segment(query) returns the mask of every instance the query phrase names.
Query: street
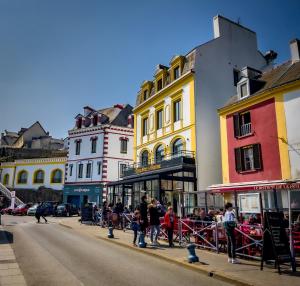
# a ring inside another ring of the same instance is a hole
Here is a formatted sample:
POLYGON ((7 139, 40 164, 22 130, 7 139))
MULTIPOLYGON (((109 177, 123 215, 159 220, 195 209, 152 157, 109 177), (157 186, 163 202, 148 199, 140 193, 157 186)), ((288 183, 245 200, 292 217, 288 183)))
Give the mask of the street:
POLYGON ((63 227, 58 224, 59 218, 50 218, 49 224, 36 224, 34 217, 2 216, 2 224, 7 231, 11 232, 13 241, 12 246, 17 260, 28 285, 120 285, 124 286, 129 285, 162 285, 167 286, 182 285, 229 285, 204 275, 144 254, 135 252, 98 239, 79 234, 73 230, 63 227))

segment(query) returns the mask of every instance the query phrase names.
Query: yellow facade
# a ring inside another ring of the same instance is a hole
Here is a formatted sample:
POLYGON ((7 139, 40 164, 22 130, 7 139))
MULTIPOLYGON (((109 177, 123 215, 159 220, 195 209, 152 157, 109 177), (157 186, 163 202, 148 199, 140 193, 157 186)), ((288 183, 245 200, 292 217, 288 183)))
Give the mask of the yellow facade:
POLYGON ((140 98, 144 99, 134 109, 134 162, 140 162, 139 156, 146 149, 149 153, 150 159, 153 160, 156 148, 162 145, 164 149, 165 156, 172 154, 172 147, 176 139, 182 139, 184 150, 196 152, 195 121, 195 105, 194 82, 194 75, 192 71, 187 72, 176 79, 172 76, 174 69, 182 66, 183 57, 177 57, 171 62, 170 73, 170 78, 174 80, 169 84, 158 91, 156 87, 157 79, 161 77, 166 78, 166 70, 162 70, 157 73, 154 82, 155 93, 146 98, 142 98, 146 89, 152 86, 150 82, 144 82, 141 87, 140 98), (180 108, 180 118, 175 121, 175 105, 179 102, 180 108), (143 120, 147 119, 148 127, 147 134, 143 137, 143 120), (158 130, 158 112, 162 117, 162 126, 158 130))

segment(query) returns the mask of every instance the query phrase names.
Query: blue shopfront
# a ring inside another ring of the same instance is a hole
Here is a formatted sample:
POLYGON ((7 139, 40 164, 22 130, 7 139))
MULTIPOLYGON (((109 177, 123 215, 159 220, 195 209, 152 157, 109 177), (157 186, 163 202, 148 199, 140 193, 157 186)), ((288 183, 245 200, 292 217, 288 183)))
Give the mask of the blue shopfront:
POLYGON ((81 207, 82 204, 91 203, 96 203, 98 206, 101 201, 102 203, 103 186, 98 184, 96 185, 64 185, 63 195, 63 199, 64 203, 69 203, 74 204, 78 207, 81 207))

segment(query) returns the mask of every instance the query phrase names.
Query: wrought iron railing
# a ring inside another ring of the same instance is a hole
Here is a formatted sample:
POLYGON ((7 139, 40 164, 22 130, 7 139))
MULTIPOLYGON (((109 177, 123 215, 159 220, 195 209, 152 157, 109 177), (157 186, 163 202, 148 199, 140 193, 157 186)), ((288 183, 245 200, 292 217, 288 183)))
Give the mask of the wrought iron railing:
POLYGON ((128 165, 124 171, 124 177, 128 176, 145 171, 149 171, 158 169, 165 168, 182 164, 195 164, 195 153, 192 151, 188 151, 184 150, 179 152, 165 155, 160 157, 159 159, 150 160, 150 159, 146 162, 138 162, 131 165, 128 165))
POLYGON ((245 136, 246 135, 251 134, 252 130, 251 129, 251 123, 249 123, 241 125, 240 129, 241 133, 241 136, 245 136))

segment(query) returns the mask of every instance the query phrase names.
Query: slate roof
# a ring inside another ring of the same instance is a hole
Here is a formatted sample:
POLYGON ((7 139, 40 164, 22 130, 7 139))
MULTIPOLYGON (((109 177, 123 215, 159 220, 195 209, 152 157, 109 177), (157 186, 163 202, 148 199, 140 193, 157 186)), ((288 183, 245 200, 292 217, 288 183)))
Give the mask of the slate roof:
POLYGON ((244 99, 239 100, 238 96, 237 94, 231 97, 227 102, 224 107, 226 107, 247 99, 254 96, 261 94, 267 91, 290 83, 294 81, 300 80, 300 61, 294 62, 288 61, 262 74, 254 79, 262 82, 261 88, 257 91, 244 99))

